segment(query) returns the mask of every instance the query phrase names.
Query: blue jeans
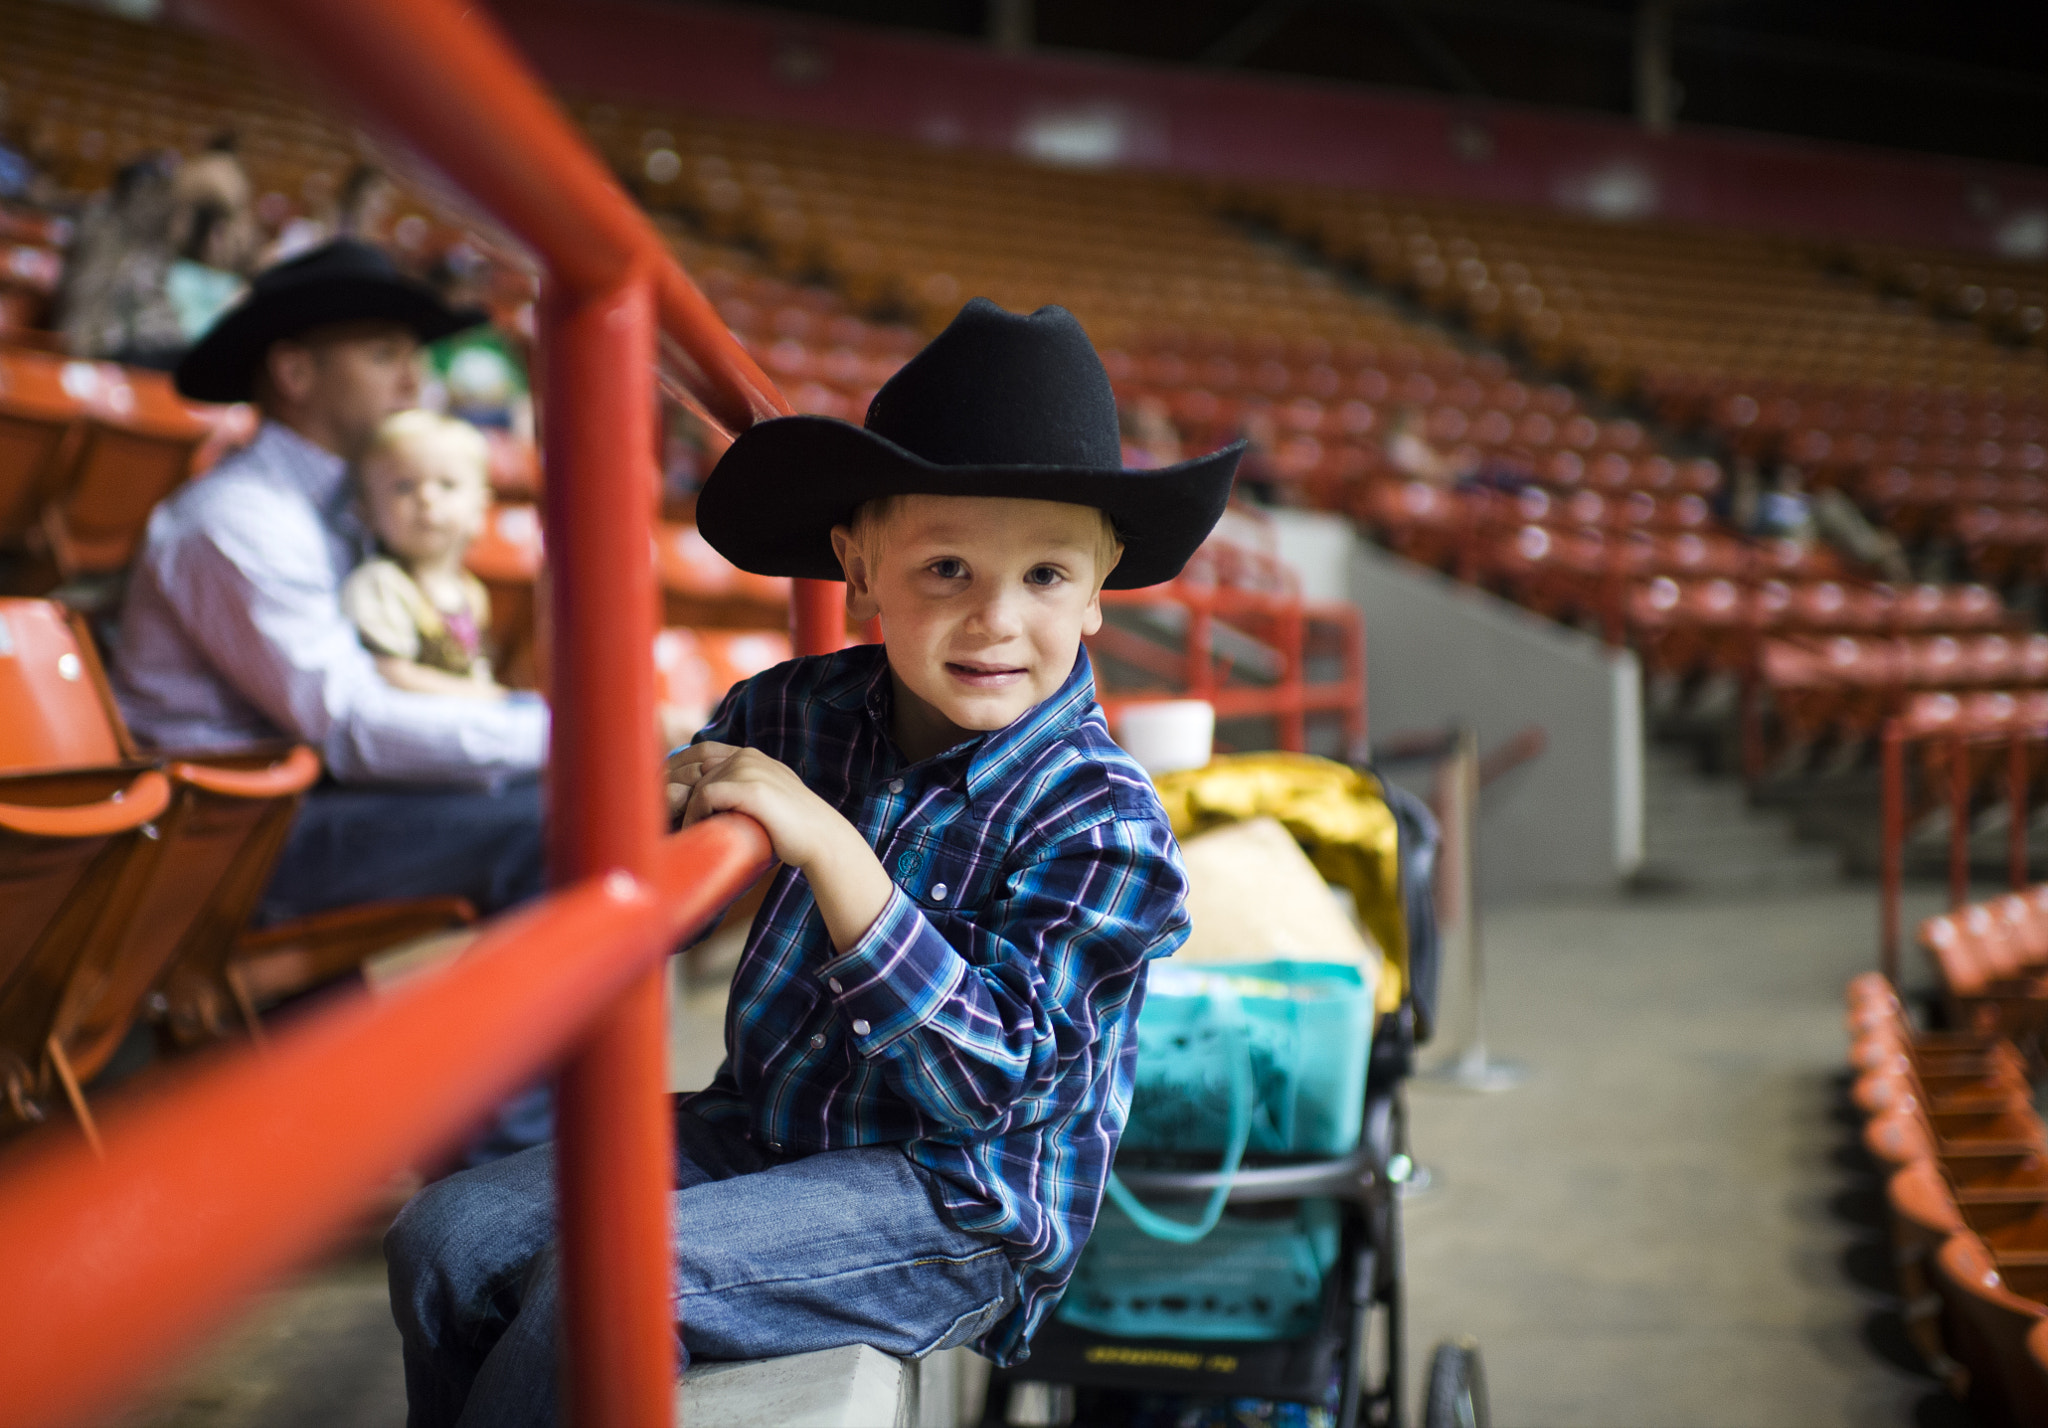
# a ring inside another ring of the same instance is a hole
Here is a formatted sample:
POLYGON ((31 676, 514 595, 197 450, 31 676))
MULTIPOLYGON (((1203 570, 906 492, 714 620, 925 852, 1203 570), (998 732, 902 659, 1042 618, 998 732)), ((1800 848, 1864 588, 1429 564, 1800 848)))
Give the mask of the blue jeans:
POLYGON ((465 896, 486 916, 538 896, 545 884, 542 798, 538 778, 514 780, 498 790, 323 784, 306 795, 279 857, 257 913, 258 923, 274 923, 315 912, 382 899, 439 896, 465 896))
MULTIPOLYGON (((976 1340, 1015 1306, 1018 1283, 1000 1241, 950 1227, 937 1213, 926 1174, 891 1145, 790 1158, 768 1155, 740 1136, 678 1111, 676 1186, 671 1201, 681 1359, 759 1359, 863 1343, 908 1358, 976 1340)), ((393 1310, 403 1341, 410 1428, 508 1428, 557 1422, 559 1305, 552 1146, 543 1146, 431 1185, 406 1206, 385 1237, 393 1310)))

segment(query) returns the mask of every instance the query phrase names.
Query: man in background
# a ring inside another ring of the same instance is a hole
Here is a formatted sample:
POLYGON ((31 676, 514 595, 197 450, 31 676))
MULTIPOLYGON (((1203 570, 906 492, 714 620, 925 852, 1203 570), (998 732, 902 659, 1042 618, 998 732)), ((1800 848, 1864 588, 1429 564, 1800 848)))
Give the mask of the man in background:
POLYGON ((365 243, 339 239, 265 271, 176 368, 178 390, 195 401, 254 401, 263 419, 253 443, 171 497, 153 513, 126 597, 113 675, 123 711, 140 740, 162 750, 224 750, 283 739, 307 743, 324 757, 328 778, 306 798, 257 915, 264 922, 381 898, 460 894, 488 913, 535 895, 543 883, 540 783, 548 719, 539 703, 475 701, 399 690, 384 682, 339 602, 341 583, 374 546, 358 510, 351 470, 385 417, 416 405, 418 346, 476 323, 482 314, 452 308, 365 243))

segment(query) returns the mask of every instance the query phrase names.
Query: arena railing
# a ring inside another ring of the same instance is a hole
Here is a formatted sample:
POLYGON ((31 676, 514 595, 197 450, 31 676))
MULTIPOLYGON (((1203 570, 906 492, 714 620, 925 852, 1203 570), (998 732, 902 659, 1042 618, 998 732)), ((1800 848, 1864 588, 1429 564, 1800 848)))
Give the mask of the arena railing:
MULTIPOLYGON (((451 0, 205 0, 208 13, 283 73, 329 92, 335 103, 536 260, 543 276, 538 345, 548 480, 543 498, 554 623, 548 896, 497 923, 463 959, 375 999, 356 993, 307 1016, 269 1040, 186 1068, 106 1115, 103 1159, 56 1132, 32 1137, 0 1167, 0 1416, 13 1426, 75 1424, 101 1417, 196 1347, 244 1300, 331 1245, 399 1171, 453 1145, 520 1084, 558 1069, 560 1198, 567 1351, 566 1415, 581 1428, 646 1428, 672 1421, 676 1365, 667 1205, 672 1137, 665 1092, 663 957, 770 866, 769 843, 753 821, 725 815, 664 840, 651 656, 656 605, 650 550, 657 359, 675 374, 675 391, 728 433, 789 409, 607 171, 581 142, 480 7, 451 0)), ((801 581, 792 601, 797 651, 838 648, 846 626, 836 585, 801 581)))

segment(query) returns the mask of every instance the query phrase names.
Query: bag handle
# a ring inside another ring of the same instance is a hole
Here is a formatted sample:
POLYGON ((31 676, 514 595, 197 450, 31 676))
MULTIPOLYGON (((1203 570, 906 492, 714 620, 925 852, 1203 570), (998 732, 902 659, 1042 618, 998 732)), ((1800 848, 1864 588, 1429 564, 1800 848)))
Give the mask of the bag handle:
POLYGON ((1212 975, 1203 994, 1215 1023, 1235 1045, 1230 1067, 1229 1141, 1219 1170, 1220 1180, 1208 1197, 1202 1216, 1192 1224, 1167 1217, 1141 1203, 1112 1169, 1108 1178, 1107 1194, 1143 1233, 1155 1239, 1184 1246, 1201 1241, 1219 1222, 1250 1140, 1253 1094, 1250 1039, 1239 994, 1227 977, 1212 975))

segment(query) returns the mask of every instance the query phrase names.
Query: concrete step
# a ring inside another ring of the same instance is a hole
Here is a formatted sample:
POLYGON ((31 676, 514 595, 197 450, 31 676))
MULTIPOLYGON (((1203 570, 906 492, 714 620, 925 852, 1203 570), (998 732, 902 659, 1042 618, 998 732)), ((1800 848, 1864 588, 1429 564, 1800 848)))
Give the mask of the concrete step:
POLYGON ((1772 824, 1705 824, 1680 824, 1659 828, 1653 824, 1642 841, 1642 851, 1649 856, 1693 856, 1697 858, 1774 858, 1807 851, 1811 844, 1801 844, 1780 826, 1772 824))
POLYGON ((677 1420, 694 1428, 916 1428, 916 1406, 909 1365, 869 1346, 860 1345, 765 1360, 703 1364, 691 1368, 677 1394, 677 1420))
POLYGON ((1843 875, 1840 850, 1798 841, 1788 812, 1755 808, 1738 780, 1701 774, 1692 751, 1652 746, 1645 761, 1645 865, 1633 883, 1640 891, 1771 892, 1825 886, 1843 875))
POLYGON ((965 1347, 943 1351, 914 1362, 904 1361, 864 1344, 772 1359, 700 1364, 690 1370, 677 1394, 677 1421, 691 1428, 971 1428, 982 1421, 988 1381, 988 1363, 965 1347))
POLYGON ((1842 853, 1827 849, 1800 849, 1794 855, 1744 862, 1648 857, 1631 884, 1640 892, 1680 892, 1730 894, 1808 891, 1838 882, 1842 876, 1842 853))

